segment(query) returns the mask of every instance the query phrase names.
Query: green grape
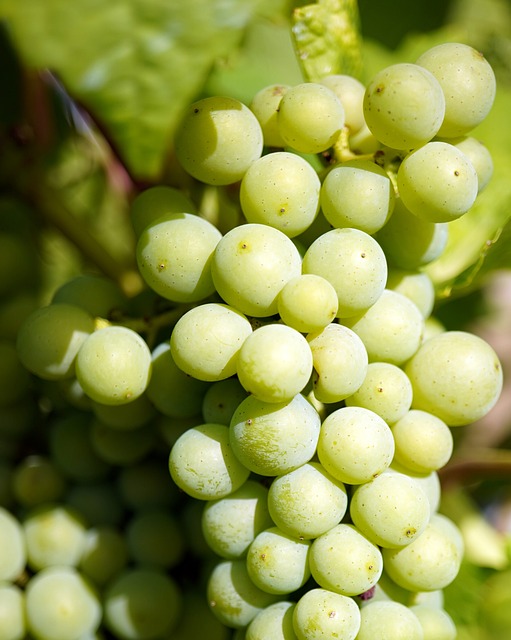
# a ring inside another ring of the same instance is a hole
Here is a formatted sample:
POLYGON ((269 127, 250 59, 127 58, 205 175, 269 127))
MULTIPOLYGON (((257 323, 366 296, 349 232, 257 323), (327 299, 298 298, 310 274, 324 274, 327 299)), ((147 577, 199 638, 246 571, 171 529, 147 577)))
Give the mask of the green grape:
POLYGON ((229 627, 237 628, 246 627, 259 612, 275 602, 279 598, 275 594, 271 594, 260 589, 253 583, 249 576, 245 559, 223 560, 215 565, 210 574, 207 584, 207 597, 211 610, 218 620, 229 627))
POLYGON ((363 159, 355 159, 337 165, 328 172, 321 186, 320 202, 322 210, 326 218, 334 228, 356 228, 369 234, 373 234, 385 225, 392 213, 395 198, 394 188, 386 171, 371 160, 363 159))
POLYGON ((374 154, 382 149, 383 145, 376 137, 368 127, 364 119, 364 123, 360 130, 349 138, 350 150, 357 155, 374 154))
POLYGON ((5 456, 0 456, 0 507, 12 510, 15 500, 13 488, 13 481, 15 465, 13 461, 9 460, 5 456))
POLYGON ((363 103, 365 92, 365 87, 359 80, 352 76, 343 74, 331 74, 321 78, 320 83, 332 90, 337 96, 343 106, 345 114, 345 125, 349 130, 351 135, 355 134, 364 126, 365 122, 363 111, 363 103))
POLYGON ((482 338, 464 331, 445 331, 423 343, 415 355, 406 363, 405 370, 412 383, 414 396, 411 408, 420 409, 432 413, 451 426, 459 426, 471 423, 486 415, 495 404, 501 392, 503 381, 502 367, 493 348, 482 338))
POLYGON ((208 640, 231 640, 231 630, 220 622, 213 614, 202 591, 194 585, 190 586, 185 586, 183 590, 182 607, 182 613, 176 628, 172 632, 171 636, 167 636, 164 640, 196 640, 200 638, 208 638, 208 640))
POLYGON ((94 330, 94 320, 91 315, 79 307, 64 303, 56 303, 38 309, 28 316, 19 330, 16 343, 19 359, 26 368, 40 378, 50 380, 56 380, 74 377, 75 371, 75 361, 78 352, 86 339, 94 330))
POLYGON ((27 623, 30 634, 39 640, 69 640, 69 638, 82 638, 90 634, 94 634, 99 627, 102 615, 100 602, 97 595, 79 572, 73 567, 56 566, 43 569, 34 575, 29 581, 25 590, 27 623))
POLYGON ((431 278, 426 272, 415 270, 402 270, 394 268, 390 268, 386 287, 391 290, 396 291, 404 295, 416 304, 424 319, 428 318, 433 310, 435 302, 435 288, 431 278))
POLYGON ((15 341, 20 327, 29 315, 35 311, 38 307, 38 301, 35 295, 30 292, 24 291, 18 291, 11 294, 8 298, 0 299, 0 338, 15 341))
POLYGON ((240 487, 247 479, 250 472, 237 457, 229 441, 229 428, 222 424, 206 423, 187 430, 179 437, 169 453, 169 469, 171 477, 179 488, 192 497, 203 500, 219 499, 228 495, 240 487))
POLYGON ((38 454, 31 454, 19 462, 13 472, 12 479, 12 491, 18 503, 26 507, 30 507, 47 502, 52 502, 60 500, 64 494, 66 483, 64 477, 53 461, 44 455, 38 454))
POLYGON ((268 403, 251 396, 242 401, 233 416, 230 427, 230 440, 233 452, 237 458, 247 469, 264 476, 277 476, 297 468, 311 459, 315 452, 320 430, 320 419, 316 410, 301 394, 297 394, 292 400, 281 403, 268 403))
POLYGON ((219 424, 229 425, 237 406, 249 395, 243 387, 236 376, 216 382, 210 385, 203 397, 202 404, 202 417, 205 422, 213 422, 219 424))
POLYGON ((283 532, 300 539, 309 539, 316 538, 329 530, 340 522, 347 510, 348 500, 346 488, 343 483, 328 473, 319 462, 309 462, 294 470, 275 478, 269 488, 268 495, 268 509, 273 521, 283 532))
POLYGON ((418 619, 410 609, 403 604, 391 601, 375 601, 369 603, 361 609, 361 622, 357 640, 386 640, 390 638, 393 640, 424 640, 422 627, 418 619))
POLYGON ((292 240, 279 230, 269 226, 255 223, 242 224, 225 234, 216 247, 211 266, 213 281, 218 293, 226 302, 245 314, 257 317, 271 316, 278 312, 278 294, 287 281, 301 274, 301 257, 292 240))
POLYGON ((324 328, 335 319, 338 309, 338 300, 336 291, 330 282, 321 276, 310 274, 303 274, 288 281, 281 290, 278 297, 278 312, 284 323, 302 333, 319 331, 324 328))
POLYGON ((82 274, 67 281, 54 292, 51 303, 61 303, 70 304, 81 308, 94 317, 110 318, 112 313, 124 310, 127 306, 127 299, 117 283, 107 277, 88 274, 82 274))
POLYGON ((114 636, 127 640, 138 640, 163 637, 167 634, 171 635, 172 631, 177 625, 181 613, 182 601, 181 591, 174 579, 168 574, 153 569, 133 567, 127 569, 111 581, 107 586, 103 596, 104 616, 104 623, 114 636))
POLYGON ((303 335, 294 329, 285 325, 272 323, 257 328, 246 338, 241 347, 237 361, 237 373, 239 381, 246 390, 261 401, 279 403, 289 401, 304 389, 311 377, 313 365, 313 359, 309 344, 303 335))
POLYGON ((411 383, 402 369, 390 363, 382 362, 369 363, 365 380, 355 393, 344 400, 347 406, 356 406, 371 410, 382 418, 389 424, 393 424, 406 414, 411 407, 412 399, 412 388, 411 383))
POLYGON ((162 507, 139 509, 126 524, 125 534, 128 551, 133 561, 139 565, 158 567, 168 569, 176 566, 183 557, 185 548, 185 541, 177 520, 175 516, 162 507))
POLYGON ((434 513, 438 511, 440 505, 441 495, 441 486, 439 477, 437 472, 433 471, 428 473, 420 473, 409 469, 401 465, 394 459, 387 472, 391 473, 392 472, 401 473, 411 477, 418 483, 426 494, 430 504, 430 512, 434 513))
POLYGON ((396 63, 381 70, 373 77, 366 90, 363 107, 365 120, 368 127, 378 140, 388 147, 405 150, 417 148, 431 140, 439 131, 445 112, 445 100, 441 86, 433 74, 426 69, 416 64, 406 63, 396 63))
POLYGON ((147 226, 154 224, 158 219, 170 214, 189 213, 196 214, 196 208, 192 201, 180 189, 166 185, 157 185, 145 189, 137 194, 130 205, 130 218, 136 236, 139 237, 147 226))
POLYGON ((414 472, 427 473, 440 469, 449 461, 453 451, 453 436, 451 431, 441 419, 430 413, 415 409, 408 412, 391 426, 395 443, 395 461, 414 472))
POLYGON ((422 604, 418 604, 410 607, 410 609, 418 619, 421 625, 423 632, 423 640, 455 640, 457 636, 457 632, 455 624, 449 613, 442 608, 430 605, 422 604))
POLYGON ((140 460, 150 452, 155 442, 155 431, 152 424, 144 425, 135 429, 127 430, 120 430, 109 426, 94 418, 91 423, 90 434, 92 445, 98 456, 110 465, 130 465, 140 460))
POLYGON ((464 153, 475 168, 478 179, 478 194, 483 191, 490 181, 493 174, 494 166, 492 156, 488 148, 479 140, 472 136, 460 136, 462 137, 439 139, 441 141, 450 143, 464 153))
POLYGON ((168 482, 168 470, 164 464, 162 465, 159 458, 155 459, 149 457, 129 466, 121 467, 116 476, 116 486, 123 502, 128 509, 136 510, 148 507, 170 507, 176 504, 179 498, 178 489, 172 482, 168 482))
POLYGON ((293 625, 293 614, 295 606, 294 602, 284 600, 270 605, 258 613, 249 624, 246 630, 245 640, 297 640, 293 625))
POLYGON ((146 392, 147 397, 160 413, 171 418, 187 418, 196 416, 205 394, 209 387, 209 383, 193 378, 180 369, 173 358, 169 342, 165 341, 157 345, 152 352, 152 372, 146 392))
POLYGON ((394 452, 394 442, 390 428, 381 417, 372 411, 361 407, 341 407, 328 415, 322 423, 317 449, 317 454, 320 462, 329 473, 342 482, 350 484, 357 484, 366 483, 378 476, 390 465, 394 452))
POLYGON ((126 567, 128 560, 128 554, 126 540, 123 534, 115 528, 109 525, 92 526, 86 531, 84 548, 78 567, 81 573, 99 587, 104 586, 112 580, 126 567))
POLYGON ((257 118, 247 106, 235 98, 219 96, 211 96, 195 102, 187 107, 175 138, 175 152, 180 163, 189 174, 198 180, 208 184, 225 185, 239 181, 251 164, 261 156, 263 145, 263 133, 257 118))
POLYGON ((197 379, 212 382, 229 378, 235 374, 240 350, 245 341, 252 332, 252 327, 246 316, 228 305, 216 303, 209 303, 196 306, 184 314, 177 322, 172 332, 170 340, 171 353, 175 363, 187 374, 197 379))
POLYGON ((362 594, 375 586, 379 579, 383 570, 383 559, 379 548, 365 537, 352 524, 338 524, 314 540, 310 550, 310 567, 313 579, 322 587, 346 596, 353 596, 362 594))
POLYGON ((15 581, 21 574, 25 567, 27 554, 25 536, 21 525, 14 515, 5 508, 0 506, 0 547, 3 551, 0 555, 0 581, 15 581))
POLYGON ((431 509, 428 497, 422 487, 414 478, 403 473, 391 472, 386 471, 370 481, 357 487, 352 496, 350 504, 350 514, 354 524, 370 540, 381 547, 390 548, 397 548, 409 545, 424 532, 429 522, 431 514, 431 509))
MULTIPOLYGON (((179 437, 188 429, 202 423, 212 421, 206 421, 202 419, 202 416, 199 412, 199 414, 185 418, 174 418, 162 415, 163 416, 158 416, 154 423, 157 435, 162 437, 165 444, 171 448, 179 437)), ((221 425, 226 423, 220 422, 221 425)))
POLYGON ((29 393, 31 380, 28 372, 21 362, 14 343, 10 341, 0 339, 0 407, 6 407, 23 400, 29 393))
POLYGON ((176 302, 197 302, 211 295, 214 291, 211 273, 211 261, 214 250, 222 236, 221 232, 211 223, 205 219, 190 213, 174 213, 158 219, 143 230, 139 237, 136 248, 136 256, 138 268, 142 277, 149 287, 164 298, 176 302))
POLYGON ((387 277, 387 265, 385 256, 379 244, 369 235, 357 229, 345 228, 330 230, 322 235, 309 246, 303 259, 303 273, 312 273, 323 277, 333 285, 337 293, 339 304, 337 317, 342 318, 353 316, 371 307, 378 299, 384 290, 387 277))
POLYGON ((0 297, 4 298, 8 298, 20 291, 27 290, 33 290, 38 281, 38 277, 40 270, 37 253, 34 246, 31 238, 26 238, 21 234, 0 230, 0 297))
POLYGON ((463 554, 463 539, 457 526, 447 517, 438 513, 431 515, 430 521, 423 532, 407 546, 394 549, 383 549, 384 566, 392 580, 402 587, 411 591, 432 591, 445 588, 453 581, 458 574, 463 554))
POLYGON ((79 513, 88 526, 106 525, 119 525, 123 520, 125 516, 125 508, 118 491, 116 487, 107 480, 96 482, 82 482, 73 484, 67 492, 65 500, 65 504, 79 513))
POLYGON ((230 559, 240 558, 245 555, 254 538, 262 531, 271 527, 273 523, 269 513, 267 501, 268 489, 258 482, 253 480, 247 480, 240 488, 223 498, 206 502, 202 514, 201 527, 205 540, 214 553, 223 558, 230 559))
POLYGON ((284 147, 285 143, 282 138, 279 132, 277 119, 279 106, 282 97, 291 86, 286 84, 272 84, 264 87, 254 94, 250 103, 249 107, 258 120, 262 130, 265 146, 272 147, 284 147))
POLYGON ((122 430, 128 430, 135 429, 144 425, 154 418, 156 414, 156 410, 154 406, 148 398, 147 394, 143 393, 134 400, 128 403, 119 405, 108 405, 93 401, 91 401, 90 407, 94 415, 103 423, 110 427, 122 430))
POLYGON ((358 316, 342 319, 343 323, 358 335, 364 344, 370 362, 378 361, 391 363, 400 366, 415 354, 421 344, 424 325, 424 320, 417 306, 405 295, 389 289, 385 289, 379 299, 364 313, 358 316))
POLYGON ((465 44, 448 42, 433 47, 424 52, 415 63, 430 71, 436 78, 440 84, 445 97, 445 116, 437 135, 448 137, 463 135, 474 128, 484 120, 492 107, 496 91, 496 81, 494 72, 482 53, 465 44))
POLYGON ((20 588, 7 582, 0 582, 0 626, 2 640, 23 640, 26 636, 25 603, 24 593, 20 588))
POLYGON ((282 151, 268 154, 255 161, 247 171, 242 179, 239 193, 241 207, 246 219, 250 223, 266 224, 279 230, 289 237, 294 237, 305 231, 315 219, 319 209, 320 180, 317 173, 308 161, 296 154, 282 151))
POLYGON ((448 223, 435 223, 424 220, 411 213, 406 207, 401 198, 396 198, 393 212, 388 222, 374 235, 385 253, 389 265, 405 270, 415 269, 428 264, 441 256, 446 246, 448 237, 448 223))
POLYGON ((454 145, 439 141, 432 141, 407 155, 400 164, 397 175, 397 187, 404 205, 415 215, 424 220, 431 222, 450 222, 459 218, 471 208, 478 194, 478 177, 474 167, 467 156, 454 145))
POLYGON ((331 147, 336 141, 344 127, 345 115, 343 106, 334 92, 324 85, 312 82, 307 82, 293 86, 286 91, 279 104, 277 119, 279 132, 286 145, 299 152, 315 154, 325 151, 331 147))
POLYGON ((357 636, 360 626, 360 609, 353 598, 321 588, 312 588, 302 595, 296 604, 293 615, 293 624, 298 640, 329 640, 333 638, 340 640, 354 640, 357 636))
POLYGON ((136 399, 145 391, 150 380, 152 364, 151 353, 144 339, 136 332, 126 327, 118 326, 108 326, 97 330, 86 339, 81 346, 76 359, 76 373, 77 379, 84 391, 91 399, 103 404, 112 405, 119 405, 127 403, 136 399))
POLYGON ((77 409, 85 411, 91 411, 93 402, 85 393, 77 379, 74 377, 67 379, 61 380, 51 384, 58 388, 65 403, 77 409))

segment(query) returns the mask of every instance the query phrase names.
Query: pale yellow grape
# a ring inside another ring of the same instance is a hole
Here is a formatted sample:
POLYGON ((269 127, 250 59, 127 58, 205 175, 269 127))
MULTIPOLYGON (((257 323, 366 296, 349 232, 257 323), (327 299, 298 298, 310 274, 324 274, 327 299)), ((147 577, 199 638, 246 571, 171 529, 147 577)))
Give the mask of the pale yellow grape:
POLYGON ((51 303, 65 303, 75 305, 82 308, 94 317, 110 318, 112 313, 126 310, 128 301, 120 286, 113 280, 106 276, 87 274, 80 274, 65 282, 54 292, 51 303))
POLYGON ((247 222, 265 224, 281 230, 287 237, 294 237, 305 231, 314 220, 319 210, 320 180, 316 171, 307 160, 296 154, 282 151, 267 154, 252 164, 243 177, 240 187, 240 204, 247 222))
POLYGON ((258 613, 248 626, 244 640, 298 640, 293 628, 293 614, 296 603, 284 600, 270 605, 258 613))
POLYGON ((406 365, 405 370, 412 383, 414 394, 412 408, 424 410, 436 415, 450 426, 459 426, 476 421, 488 413, 495 404, 501 392, 503 381, 502 367, 495 351, 485 340, 473 334, 462 331, 446 331, 427 340, 406 365))
POLYGON ((385 472, 370 481, 357 487, 352 496, 350 504, 350 514, 354 523, 363 534, 376 544, 385 548, 399 548, 410 544, 424 532, 430 520, 431 509, 428 497, 422 487, 411 477, 403 473, 385 472))
POLYGON ((243 465, 255 473, 265 476, 273 476, 280 475, 299 467, 309 461, 315 453, 320 431, 320 419, 316 410, 300 393, 291 400, 283 403, 268 403, 251 396, 242 401, 233 416, 230 427, 230 441, 234 454, 243 465))
POLYGON ((296 469, 275 478, 269 488, 267 502, 270 515, 277 526, 284 532, 301 539, 311 539, 319 536, 338 524, 346 513, 348 503, 347 490, 343 483, 328 473, 320 463, 312 461, 303 465, 296 469))
POLYGON ((365 91, 365 85, 356 78, 352 76, 344 74, 331 74, 321 78, 320 83, 328 87, 337 95, 343 106, 345 114, 345 126, 349 128, 351 135, 355 134, 364 126, 365 122, 363 111, 363 103, 365 91))
POLYGON ((359 595, 371 589, 378 581, 383 570, 383 560, 382 555, 378 547, 367 539, 354 525, 341 523, 335 526, 314 540, 310 550, 310 565, 312 576, 319 586, 347 596, 359 595))
POLYGON ((476 170, 478 181, 478 193, 484 190, 493 175, 494 166, 492 156, 488 148, 479 140, 472 136, 462 136, 458 138, 451 138, 439 139, 444 142, 448 142, 456 147, 466 155, 476 170))
POLYGON ((437 135, 448 137, 463 135, 474 128, 485 119, 492 107, 496 91, 496 81, 494 72, 482 53, 470 46, 462 43, 453 43, 447 42, 433 47, 424 52, 416 61, 417 64, 429 70, 439 82, 445 97, 445 116, 437 135))
POLYGON ((324 328, 335 319, 338 308, 338 300, 336 292, 331 283, 324 278, 313 274, 303 274, 287 282, 282 289, 278 297, 278 312, 284 323, 303 333, 315 332, 324 328))
POLYGON ((312 588, 300 597, 294 610, 293 619, 294 630, 299 640, 329 640, 333 638, 340 640, 355 640, 360 627, 360 610, 354 599, 322 588, 312 588))
POLYGON ((23 640, 26 636, 26 628, 25 601, 24 592, 17 586, 8 582, 0 582, 0 627, 2 640, 23 640))
POLYGON ((376 413, 389 424, 393 424, 405 415, 411 407, 412 399, 412 386, 408 378, 402 369, 390 363, 382 362, 369 363, 365 380, 355 393, 344 400, 347 406, 357 406, 366 408, 376 413))
POLYGON ((345 122, 345 115, 343 106, 334 92, 324 85, 312 82, 307 82, 293 86, 287 90, 280 101, 277 119, 279 132, 286 145, 302 153, 319 153, 328 149, 333 145, 339 136, 345 122))
POLYGON ((351 151, 358 155, 373 154, 382 149, 382 144, 370 130, 364 120, 364 123, 360 130, 352 136, 350 136, 349 142, 351 151))
POLYGON ((175 325, 170 338, 171 353, 176 364, 187 374, 197 379, 211 382, 225 379, 234 375, 236 371, 239 352, 244 342, 252 332, 252 327, 246 316, 228 305, 216 303, 207 303, 193 307, 181 317, 175 325))
POLYGON ((211 423, 207 423, 189 429, 182 434, 175 443, 170 452, 169 459, 169 468, 172 479, 187 494, 197 499, 208 500, 222 498, 239 488, 247 479, 250 471, 236 457, 229 442, 229 430, 227 426, 211 423))
POLYGON ((136 247, 137 264, 141 275, 148 286, 163 298, 177 302, 197 302, 212 294, 214 290, 211 274, 211 261, 214 250, 222 236, 221 232, 210 222, 196 215, 184 212, 171 214, 158 219, 145 228, 140 235, 136 247))
POLYGON ((387 288, 402 294, 414 302, 419 309, 424 319, 428 318, 433 310, 435 302, 435 288, 432 279, 426 272, 418 270, 402 270, 390 267, 387 282, 387 288))
POLYGON ((331 403, 340 401, 350 396, 361 386, 367 373, 368 359, 367 351, 361 339, 353 330, 336 323, 331 323, 322 330, 309 334, 307 338, 312 352, 314 369, 313 374, 313 388, 316 399, 325 403, 331 403))
POLYGON ((375 361, 388 362, 395 365, 401 365, 414 355, 421 343, 424 324, 424 320, 417 306, 404 295, 386 288, 377 301, 364 313, 358 316, 342 319, 343 323, 357 334, 363 342, 368 354, 369 362, 375 361))
POLYGON ((367 604, 361 609, 361 622, 357 640, 424 640, 423 630, 418 618, 414 615, 413 611, 403 604, 391 601, 374 601, 367 604))
POLYGON ((261 155, 263 147, 263 133, 256 117, 248 107, 235 98, 219 96, 211 96, 192 103, 186 109, 175 138, 175 150, 178 160, 186 171, 195 178, 208 184, 225 185, 239 181, 252 163, 261 155))
POLYGON ((419 147, 430 140, 438 133, 445 114, 445 99, 440 84, 431 72, 418 65, 404 62, 391 65, 377 72, 367 86, 363 105, 365 121, 376 138, 386 146, 397 149, 411 149, 419 147))
POLYGON ((390 465, 394 454, 394 442, 390 428, 382 418, 372 411, 361 407, 342 407, 329 414, 322 424, 318 442, 317 453, 320 462, 329 473, 342 482, 350 484, 357 484, 366 483, 378 476, 390 465))
POLYGON ((0 506, 0 547, 3 551, 0 555, 0 581, 14 581, 21 575, 26 563, 26 543, 24 533, 21 525, 14 515, 5 508, 0 506))
POLYGON ((442 608, 424 604, 419 604, 409 607, 418 619, 422 627, 424 636, 424 640, 455 640, 457 636, 457 629, 451 616, 442 608))
POLYGON ((239 381, 246 390, 257 398, 266 402, 284 402, 290 400, 304 389, 311 377, 313 365, 313 358, 309 344, 303 335, 291 327, 281 324, 272 323, 259 327, 246 337, 240 349, 237 360, 236 369, 239 381))
POLYGON ((157 185, 148 188, 137 194, 130 205, 130 217, 134 231, 136 236, 139 237, 144 229, 158 219, 169 214, 180 213, 196 213, 196 208, 193 202, 179 189, 166 185, 157 185))
POLYGON ((301 274, 301 257, 297 248, 289 238, 279 230, 269 226, 255 223, 246 223, 236 227, 224 235, 218 244, 213 255, 212 268, 213 281, 217 291, 225 302, 245 314, 257 317, 271 316, 278 312, 278 295, 287 281, 301 274))
POLYGON ((257 118, 262 129, 265 146, 272 147, 284 147, 285 144, 279 132, 277 118, 279 105, 282 97, 291 86, 286 84, 272 84, 264 87, 257 92, 253 96, 249 106, 251 110, 257 118))
POLYGON ((430 413, 412 409, 391 426, 396 446, 395 461, 407 468, 420 473, 427 473, 442 468, 450 459, 453 449, 453 435, 448 426, 438 417, 430 413))
POLYGON ((303 273, 312 273, 323 277, 331 283, 337 292, 339 304, 337 317, 342 318, 353 316, 364 311, 376 302, 384 290, 387 276, 387 263, 382 247, 368 234, 356 228, 331 229, 320 236, 309 246, 303 259, 303 273))

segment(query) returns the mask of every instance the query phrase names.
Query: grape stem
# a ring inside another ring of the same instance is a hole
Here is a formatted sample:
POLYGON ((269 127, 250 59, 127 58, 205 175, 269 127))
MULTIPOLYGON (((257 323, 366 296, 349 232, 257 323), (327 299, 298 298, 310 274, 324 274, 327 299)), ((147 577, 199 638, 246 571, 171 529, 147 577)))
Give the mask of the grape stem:
POLYGON ((511 450, 490 448, 484 449, 479 448, 475 450, 468 449, 460 452, 443 468, 438 471, 440 479, 444 488, 464 484, 467 482, 474 483, 488 478, 503 477, 511 477, 511 450))

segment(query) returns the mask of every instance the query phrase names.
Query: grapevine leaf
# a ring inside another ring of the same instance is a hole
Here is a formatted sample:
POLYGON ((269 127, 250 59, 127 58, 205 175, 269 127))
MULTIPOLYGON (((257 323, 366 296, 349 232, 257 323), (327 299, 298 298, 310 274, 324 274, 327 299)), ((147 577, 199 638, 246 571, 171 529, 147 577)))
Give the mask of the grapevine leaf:
POLYGON ((292 22, 292 32, 297 56, 302 66, 304 77, 310 81, 317 81, 329 74, 345 74, 359 77, 361 72, 361 41, 359 29, 359 17, 357 0, 318 0, 317 3, 296 8, 293 13, 292 22))
POLYGON ((256 11, 260 0, 188 0, 184 3, 161 0, 75 0, 68 2, 61 0, 0 0, 0 18, 4 18, 16 48, 25 64, 36 69, 49 68, 58 76, 70 94, 92 114, 105 130, 129 169, 137 178, 154 179, 160 174, 173 132, 183 109, 199 92, 214 61, 227 53, 239 43, 244 29, 256 11))

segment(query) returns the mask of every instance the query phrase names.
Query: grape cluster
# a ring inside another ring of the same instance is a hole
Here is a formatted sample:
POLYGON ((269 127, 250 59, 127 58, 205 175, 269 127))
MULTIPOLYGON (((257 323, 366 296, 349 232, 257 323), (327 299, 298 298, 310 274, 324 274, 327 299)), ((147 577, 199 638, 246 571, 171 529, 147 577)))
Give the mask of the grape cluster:
POLYGON ((15 451, 16 464, 4 464, 16 507, 0 509, 0 622, 9 629, 3 640, 82 640, 101 636, 126 639, 185 640, 204 636, 221 640, 453 640, 457 630, 443 606, 442 590, 456 578, 463 555, 463 539, 455 523, 440 511, 439 471, 454 451, 452 429, 478 420, 495 405, 502 387, 502 369, 496 354, 484 340, 465 331, 446 330, 434 317, 435 288, 424 267, 443 255, 451 222, 468 211, 493 174, 488 148, 469 134, 489 113, 495 94, 495 77, 486 59, 468 45, 448 43, 428 49, 417 61, 383 68, 366 86, 351 76, 330 75, 317 82, 263 87, 248 106, 231 97, 206 97, 188 106, 175 140, 175 156, 197 192, 161 185, 142 191, 131 204, 137 266, 148 290, 128 300, 113 282, 98 276, 81 276, 60 287, 49 305, 30 311, 12 340, 1 344, 1 409, 27 407, 35 389, 44 426, 34 437, 38 452, 15 451), (198 191, 219 198, 214 216, 194 196, 198 191), (190 568, 190 557, 200 558, 201 567, 190 568))

